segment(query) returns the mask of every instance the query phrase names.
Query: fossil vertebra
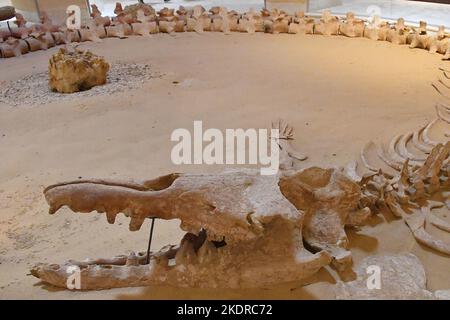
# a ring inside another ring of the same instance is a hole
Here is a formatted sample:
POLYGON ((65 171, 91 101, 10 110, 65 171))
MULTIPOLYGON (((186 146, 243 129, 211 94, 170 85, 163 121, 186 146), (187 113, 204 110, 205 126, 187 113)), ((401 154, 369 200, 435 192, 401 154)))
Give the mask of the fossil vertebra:
MULTIPOLYGON (((364 37, 375 40, 388 41, 395 44, 408 44, 413 48, 422 48, 434 53, 442 54, 444 60, 450 59, 450 38, 444 27, 432 31, 428 30, 425 22, 421 22, 419 28, 406 25, 403 18, 399 18, 394 25, 375 17, 370 21, 356 18, 350 11, 345 18, 330 15, 330 11, 324 11, 319 19, 311 16, 307 17, 303 12, 297 12, 292 16, 283 11, 275 9, 271 11, 264 9, 259 13, 252 10, 244 13, 229 11, 223 7, 213 7, 208 11, 200 5, 187 9, 182 6, 177 10, 165 8, 157 12, 149 5, 140 3, 122 8, 121 4, 117 2, 115 12, 116 16, 111 18, 102 16, 97 6, 92 4, 91 20, 78 30, 69 30, 64 26, 54 25, 46 13, 42 12, 41 23, 33 26, 34 36, 23 24, 20 28, 0 30, 0 47, 1 57, 10 57, 29 52, 48 48, 54 45, 86 41, 98 41, 103 38, 110 37, 125 38, 132 35, 144 36, 156 33, 191 32, 201 33, 207 31, 228 33, 233 32, 239 32, 252 33, 256 32, 302 34, 341 35, 352 37, 364 37), (26 38, 25 45, 30 41, 34 44, 27 50, 16 50, 9 45, 1 42, 11 38, 26 38)), ((23 17, 17 15, 17 25, 23 21, 23 17)))

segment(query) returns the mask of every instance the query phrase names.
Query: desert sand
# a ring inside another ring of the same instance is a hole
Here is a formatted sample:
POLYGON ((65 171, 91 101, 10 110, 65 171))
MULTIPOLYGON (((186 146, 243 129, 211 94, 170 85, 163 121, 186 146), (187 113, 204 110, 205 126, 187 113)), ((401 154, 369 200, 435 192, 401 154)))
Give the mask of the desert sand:
MULTIPOLYGON (((332 269, 324 269, 304 285, 293 283, 255 290, 207 290, 160 287, 119 289, 89 292, 73 292, 45 286, 28 274, 31 266, 38 262, 62 262, 70 258, 107 257, 125 253, 129 250, 141 251, 146 249, 149 226, 148 221, 139 232, 128 232, 128 219, 120 215, 115 225, 108 225, 104 215, 94 213, 75 216, 66 209, 54 216, 47 215, 48 208, 42 193, 44 187, 57 182, 91 177, 123 179, 149 178, 172 172, 209 172, 224 169, 219 166, 175 166, 170 160, 171 132, 179 127, 192 130, 193 120, 202 120, 205 128, 266 128, 272 119, 284 118, 294 127, 296 134, 295 147, 310 157, 300 167, 317 165, 325 167, 342 165, 358 157, 360 148, 369 140, 381 143, 389 141, 394 135, 412 130, 435 118, 434 105, 438 98, 430 83, 438 79, 440 66, 450 67, 437 55, 384 42, 336 37, 254 34, 185 34, 172 36, 161 34, 146 38, 134 37, 125 40, 107 39, 100 43, 84 43, 79 46, 104 56, 110 63, 148 64, 153 75, 135 87, 117 93, 109 92, 63 99, 52 95, 44 105, 30 105, 18 100, 16 106, 0 103, 0 298, 53 299, 257 298, 314 299, 334 298, 333 285, 339 277, 332 269)), ((371 254, 410 252, 418 256, 426 270, 429 290, 450 289, 450 258, 423 247, 416 242, 404 222, 389 215, 373 216, 368 226, 348 232, 355 263, 371 254)), ((0 87, 27 76, 47 71, 48 60, 57 48, 16 58, 0 60, 0 87)), ((183 233, 178 227, 178 222, 157 220, 152 248, 178 242, 183 233)), ((431 227, 430 232, 449 242, 449 235, 431 227)))

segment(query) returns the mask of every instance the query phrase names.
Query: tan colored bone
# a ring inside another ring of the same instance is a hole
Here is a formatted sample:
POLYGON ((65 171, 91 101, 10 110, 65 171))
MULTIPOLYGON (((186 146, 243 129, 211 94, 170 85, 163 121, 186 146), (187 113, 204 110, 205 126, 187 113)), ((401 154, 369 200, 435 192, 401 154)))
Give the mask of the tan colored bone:
POLYGON ((314 32, 314 26, 315 22, 313 18, 306 17, 303 11, 299 12, 297 12, 296 15, 291 24, 294 24, 293 28, 292 26, 293 32, 291 33, 302 34, 313 34, 314 32))
POLYGON ((427 33, 427 23, 423 21, 420 21, 420 27, 407 37, 411 38, 408 40, 410 43, 410 48, 417 48, 429 50, 431 45, 432 38, 427 33))
POLYGON ((336 17, 331 15, 330 11, 324 11, 320 20, 320 21, 315 24, 314 30, 314 34, 326 35, 327 36, 334 35, 338 35, 339 33, 339 19, 336 17))
POLYGON ((15 8, 12 6, 3 6, 1 7, 0 8, 0 21, 2 21, 10 19, 14 17, 16 13, 15 8))
POLYGON ((339 30, 340 34, 341 34, 348 37, 360 37, 364 36, 365 25, 364 21, 360 19, 356 19, 353 13, 352 12, 348 12, 346 16, 346 20, 340 22, 339 30))
POLYGON ((92 10, 91 16, 97 26, 100 26, 105 27, 111 25, 111 21, 109 17, 103 17, 100 11, 96 5, 92 3, 91 8, 91 12, 92 10))
POLYGON ((383 23, 378 15, 374 15, 367 25, 364 30, 364 37, 373 40, 378 41, 376 40, 381 40, 380 29, 383 23))
POLYGON ((0 57, 3 58, 8 58, 15 57, 19 56, 23 54, 25 49, 29 49, 28 48, 25 43, 24 47, 21 46, 21 41, 18 39, 10 38, 5 41, 6 42, 1 42, 0 45, 0 57))
POLYGON ((171 33, 175 32, 175 28, 176 22, 174 21, 159 21, 158 27, 159 25, 159 31, 162 33, 167 33, 171 34, 171 33))
POLYGON ((343 270, 351 264, 351 254, 347 250, 348 240, 344 230, 344 225, 349 221, 351 224, 360 223, 367 218, 370 213, 369 209, 364 209, 362 214, 358 207, 361 196, 360 188, 349 179, 339 172, 331 169, 327 170, 319 168, 309 168, 294 174, 280 181, 280 187, 283 193, 297 208, 305 213, 305 221, 303 231, 304 240, 313 248, 317 250, 325 250, 334 258, 333 263, 336 268, 343 270))
POLYGON ((386 40, 394 44, 401 45, 407 44, 408 35, 410 31, 410 29, 409 28, 405 26, 405 22, 403 18, 399 18, 396 23, 394 27, 390 28, 387 33, 386 40))

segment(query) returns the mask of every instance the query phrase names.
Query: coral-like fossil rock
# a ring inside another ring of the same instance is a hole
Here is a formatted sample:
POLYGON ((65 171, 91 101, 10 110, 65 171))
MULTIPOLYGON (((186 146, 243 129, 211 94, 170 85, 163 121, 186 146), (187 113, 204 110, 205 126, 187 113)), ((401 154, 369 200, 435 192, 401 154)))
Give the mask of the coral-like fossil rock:
POLYGON ((74 50, 76 51, 69 51, 65 49, 60 49, 59 52, 52 56, 49 62, 49 85, 52 90, 62 93, 72 93, 91 89, 92 87, 105 84, 107 79, 107 74, 110 67, 108 63, 102 58, 88 51, 74 50))

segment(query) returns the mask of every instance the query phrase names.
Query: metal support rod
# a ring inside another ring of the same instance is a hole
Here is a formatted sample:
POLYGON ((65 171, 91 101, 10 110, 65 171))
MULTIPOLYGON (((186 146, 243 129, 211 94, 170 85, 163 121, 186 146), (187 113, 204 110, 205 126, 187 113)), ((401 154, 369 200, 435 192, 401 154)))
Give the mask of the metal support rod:
POLYGON ((37 12, 38 18, 37 22, 40 22, 41 16, 41 12, 40 7, 39 0, 35 0, 35 7, 37 12))
POLYGON ((146 260, 146 264, 149 264, 150 260, 150 252, 152 239, 154 226, 155 220, 155 218, 150 218, 152 219, 150 231, 148 244, 146 260))

